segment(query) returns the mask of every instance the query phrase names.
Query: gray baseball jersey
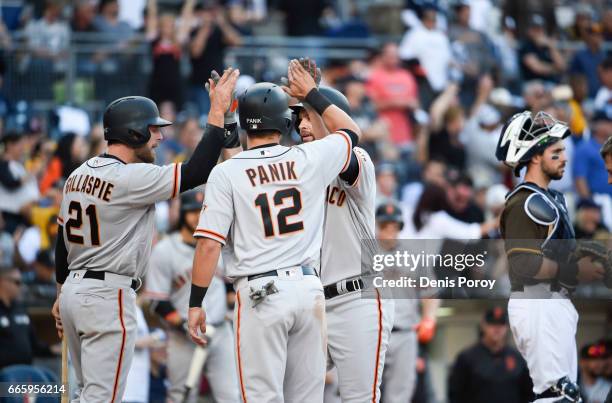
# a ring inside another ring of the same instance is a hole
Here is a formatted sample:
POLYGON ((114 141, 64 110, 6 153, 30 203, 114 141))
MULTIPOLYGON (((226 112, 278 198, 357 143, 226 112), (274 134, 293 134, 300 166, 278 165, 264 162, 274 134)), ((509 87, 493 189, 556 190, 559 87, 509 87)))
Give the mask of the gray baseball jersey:
MULTIPOLYGON (((151 257, 149 269, 146 276, 146 296, 156 300, 169 300, 183 319, 187 319, 190 291, 191 275, 195 248, 183 242, 181 234, 177 232, 168 236, 155 245, 151 257)), ((223 322, 227 312, 225 285, 221 279, 215 276, 210 285, 206 296, 203 305, 207 313, 207 321, 214 324, 223 322)), ((217 275, 222 271, 222 260, 218 261, 217 275)))
POLYGON ((280 268, 303 265, 318 267, 323 230, 325 187, 347 167, 350 160, 351 139, 344 131, 338 131, 320 140, 292 147, 272 145, 247 150, 216 166, 211 173, 207 185, 204 206, 194 236, 211 238, 225 245, 224 254, 228 277, 240 277, 261 273, 280 268))
POLYGON ((84 163, 71 174, 65 184, 58 222, 64 226, 64 238, 68 255, 69 270, 87 269, 97 271, 107 271, 132 277, 139 277, 143 275, 148 264, 154 232, 155 202, 172 198, 178 195, 180 186, 180 164, 172 164, 161 166, 144 163, 126 164, 114 156, 101 155, 90 159, 84 163))
POLYGON ((324 285, 335 283, 341 280, 359 276, 361 271, 362 241, 365 248, 371 252, 376 249, 375 232, 375 206, 376 188, 375 169, 370 157, 364 149, 353 147, 359 163, 359 175, 354 184, 349 184, 337 176, 327 188, 326 197, 326 212, 321 255, 321 280, 324 285))

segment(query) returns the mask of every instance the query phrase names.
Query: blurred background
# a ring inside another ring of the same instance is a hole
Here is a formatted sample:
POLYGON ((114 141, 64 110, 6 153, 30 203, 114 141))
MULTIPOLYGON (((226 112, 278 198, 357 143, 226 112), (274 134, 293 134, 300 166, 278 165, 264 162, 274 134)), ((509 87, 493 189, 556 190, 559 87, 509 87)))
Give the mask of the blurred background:
MULTIPOLYGON (((493 156, 504 121, 519 110, 545 111, 570 125, 572 137, 566 140, 568 162, 564 178, 552 186, 565 194, 578 238, 609 240, 612 227, 612 186, 608 186, 599 148, 612 133, 612 5, 609 1, 523 0, 404 0, 0 0, 0 369, 17 364, 35 364, 50 377, 57 376, 59 365, 57 339, 50 311, 55 295, 53 250, 57 234, 56 220, 64 179, 85 160, 105 150, 101 118, 105 105, 117 97, 140 94, 156 100, 163 117, 176 123, 163 129, 165 140, 157 150, 157 164, 186 160, 201 136, 210 103, 203 85, 213 68, 220 72, 228 65, 240 68, 239 93, 256 81, 280 81, 291 58, 312 57, 321 68, 324 82, 345 93, 363 133, 361 146, 369 152, 377 168, 377 203, 395 201, 401 206, 406 224, 401 237, 420 235, 414 217, 444 209, 459 237, 466 238, 462 225, 480 224, 480 237, 499 238, 495 218, 502 209, 506 192, 519 180, 493 156)), ((416 402, 469 402, 451 390, 460 352, 480 341, 488 308, 505 305, 505 301, 444 301, 438 310, 435 334, 422 345, 416 402)), ((608 390, 612 373, 612 311, 609 300, 578 300, 580 316, 578 339, 582 385, 608 390)), ((146 308, 146 298, 140 298, 148 325, 150 365, 145 368, 151 385, 142 401, 165 401, 165 325, 146 308)), ((158 239, 175 229, 180 215, 177 200, 157 205, 158 239)), ((427 237, 451 240, 453 234, 433 232, 427 237)), ((505 325, 500 323, 504 343, 513 343, 505 325)), ((300 137, 294 132, 284 143, 297 143, 300 137)), ((232 294, 228 290, 228 309, 232 308, 232 294)), ((201 395, 208 395, 204 380, 201 395)))

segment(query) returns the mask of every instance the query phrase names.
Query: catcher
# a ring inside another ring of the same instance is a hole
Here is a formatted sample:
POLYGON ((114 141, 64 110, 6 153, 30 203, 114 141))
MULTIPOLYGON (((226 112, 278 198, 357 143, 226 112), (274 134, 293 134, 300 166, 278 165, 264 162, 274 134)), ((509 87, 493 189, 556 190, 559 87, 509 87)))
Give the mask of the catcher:
POLYGON ((512 168, 517 177, 523 166, 527 168, 524 182, 515 187, 507 196, 500 226, 509 262, 509 271, 512 291, 508 305, 510 326, 517 346, 528 366, 537 402, 582 402, 577 382, 577 351, 575 337, 578 319, 578 314, 569 297, 578 283, 604 279, 604 266, 610 266, 605 248, 595 243, 582 244, 576 242, 563 194, 548 188, 551 181, 562 178, 567 160, 562 139, 570 134, 568 127, 545 113, 540 112, 532 118, 531 112, 526 111, 512 117, 503 129, 497 146, 496 157, 512 168))

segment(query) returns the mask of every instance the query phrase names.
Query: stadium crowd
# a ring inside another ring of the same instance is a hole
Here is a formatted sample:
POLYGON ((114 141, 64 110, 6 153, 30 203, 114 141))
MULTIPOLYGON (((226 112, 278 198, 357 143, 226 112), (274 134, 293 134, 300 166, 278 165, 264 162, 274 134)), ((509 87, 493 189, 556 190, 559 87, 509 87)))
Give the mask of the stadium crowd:
MULTIPOLYGON (((58 233, 56 220, 65 178, 87 158, 102 153, 105 147, 100 111, 67 99, 61 87, 70 68, 79 79, 73 90, 85 99, 107 102, 124 95, 146 95, 158 102, 162 116, 176 124, 163 129, 164 141, 157 151, 157 164, 185 160, 197 145, 210 103, 203 85, 212 70, 222 71, 233 48, 242 46, 272 23, 287 37, 302 37, 316 45, 318 40, 348 38, 374 40, 379 46, 363 48, 368 57, 356 59, 320 57, 323 83, 339 89, 348 98, 354 119, 363 131, 361 146, 369 152, 377 166, 377 202, 396 201, 404 212, 403 238, 498 238, 498 218, 506 194, 519 179, 494 157, 503 123, 520 110, 543 111, 569 124, 573 135, 565 142, 569 160, 564 177, 552 186, 565 194, 578 238, 609 239, 612 228, 612 192, 598 149, 612 133, 612 9, 607 2, 517 1, 381 1, 373 3, 361 0, 185 0, 126 0, 20 1, 2 3, 0 36, 0 367, 31 362, 34 355, 48 355, 58 351, 32 336, 29 320, 6 326, 3 310, 15 309, 28 318, 17 296, 29 307, 50 307, 55 297, 53 250, 58 233), (68 58, 70 48, 94 43, 96 48, 68 58), (140 55, 129 51, 140 46, 146 47, 146 74, 142 73, 140 55), (58 102, 52 109, 37 109, 39 100, 58 102), (126 85, 126 71, 138 70, 126 85), (400 24, 379 24, 385 17, 400 24), (126 88, 138 88, 138 93, 126 93, 126 88)), ((610 342, 596 342, 601 333, 579 352, 583 386, 595 395, 610 387, 612 372, 610 342)), ((287 60, 277 56, 233 57, 231 62, 242 70, 238 91, 260 80, 277 81, 286 73, 287 60)), ((151 402, 164 400, 164 331, 152 329, 141 347, 150 349, 151 402)), ((159 239, 178 226, 180 207, 177 200, 156 206, 159 239)), ((470 376, 468 356, 460 354, 449 383, 449 402, 463 402, 456 377, 470 376)), ((163 329, 163 323, 154 317, 149 326, 163 329)), ((295 132, 286 144, 300 141, 295 132)))

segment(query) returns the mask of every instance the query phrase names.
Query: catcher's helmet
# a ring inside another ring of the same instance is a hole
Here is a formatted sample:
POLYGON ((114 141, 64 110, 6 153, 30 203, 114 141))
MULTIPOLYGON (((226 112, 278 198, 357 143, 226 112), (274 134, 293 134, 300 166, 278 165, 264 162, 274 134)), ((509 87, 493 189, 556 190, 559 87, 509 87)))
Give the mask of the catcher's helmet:
POLYGON ((376 220, 378 223, 391 222, 395 222, 400 224, 400 230, 403 229, 404 223, 402 212, 399 206, 393 202, 389 202, 380 205, 376 210, 375 215, 376 220))
POLYGON ((239 97, 238 109, 240 125, 249 134, 268 131, 276 131, 284 135, 289 133, 292 121, 291 116, 291 111, 288 107, 288 97, 280 87, 272 83, 262 82, 251 86, 239 97))
POLYGON ((132 147, 138 147, 147 143, 150 138, 149 126, 157 126, 161 127, 170 125, 173 123, 161 118, 156 104, 149 98, 138 96, 131 96, 117 99, 109 104, 106 109, 103 116, 104 138, 108 141, 117 141, 132 147))
MULTIPOLYGON (((344 94, 334 88, 327 86, 321 85, 318 89, 320 93, 326 97, 332 104, 338 107, 350 116, 351 112, 350 105, 348 100, 344 94)), ((304 108, 303 103, 298 103, 290 107, 294 114, 294 125, 295 129, 299 134, 299 127, 301 119, 300 120, 299 115, 300 111, 304 108)))
POLYGON ((514 168, 514 173, 518 178, 521 168, 530 161, 532 157, 554 143, 565 138, 570 135, 570 131, 568 127, 565 123, 558 121, 548 114, 543 112, 538 112, 533 119, 530 111, 525 111, 514 115, 506 124, 501 132, 496 151, 496 158, 512 168, 514 168))

